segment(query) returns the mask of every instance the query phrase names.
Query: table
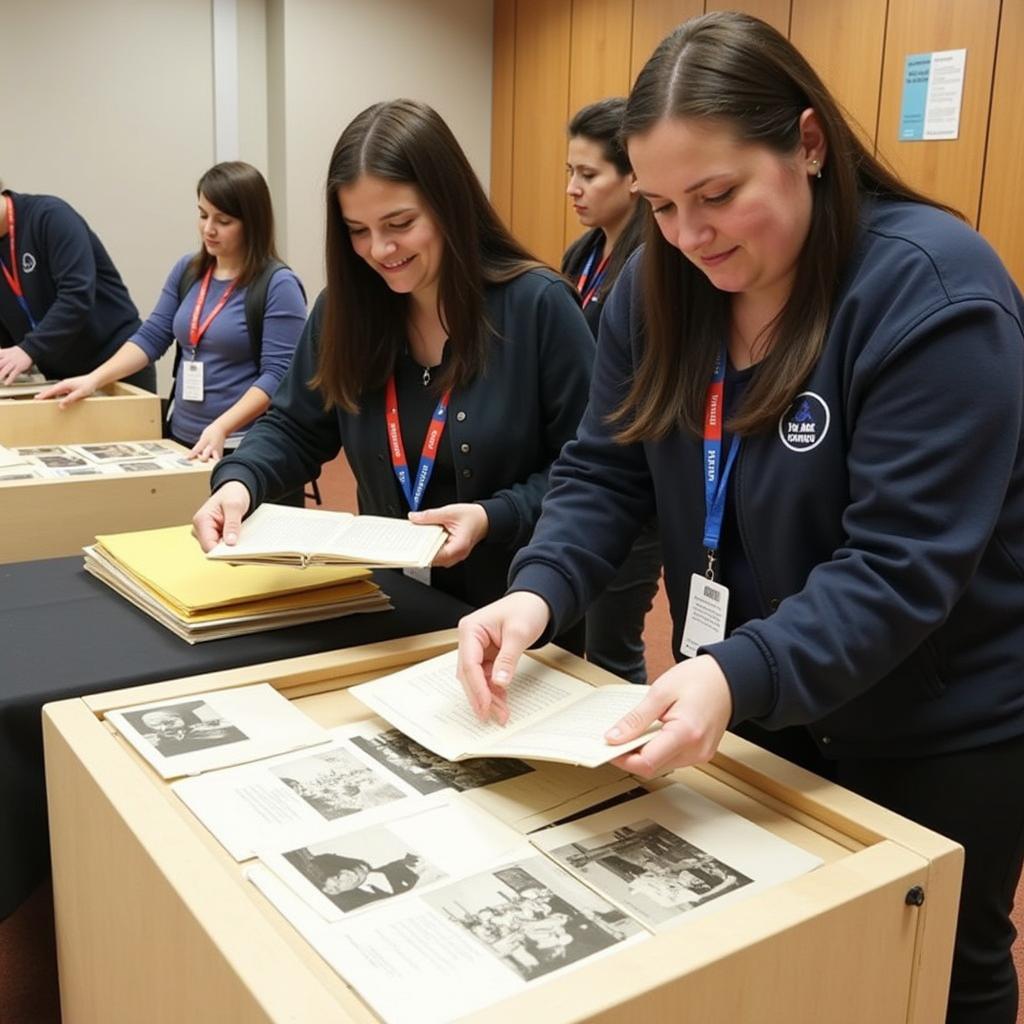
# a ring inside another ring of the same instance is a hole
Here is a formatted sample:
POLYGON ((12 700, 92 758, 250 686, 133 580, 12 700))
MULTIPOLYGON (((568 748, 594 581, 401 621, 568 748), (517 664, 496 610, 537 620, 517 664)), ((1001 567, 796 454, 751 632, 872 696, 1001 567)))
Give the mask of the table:
POLYGON ((392 598, 395 611, 353 616, 190 646, 83 571, 80 556, 0 565, 0 801, 0 921, 14 911, 50 869, 40 714, 43 703, 97 692, 277 660, 450 628, 470 609, 461 602, 393 571, 376 572, 375 579, 392 598))

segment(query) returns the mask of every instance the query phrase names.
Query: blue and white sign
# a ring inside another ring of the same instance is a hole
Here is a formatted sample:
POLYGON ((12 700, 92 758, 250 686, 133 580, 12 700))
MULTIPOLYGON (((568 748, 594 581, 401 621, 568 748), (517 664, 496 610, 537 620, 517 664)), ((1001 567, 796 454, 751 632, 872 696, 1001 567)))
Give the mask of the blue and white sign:
POLYGON ((958 138, 966 57, 966 49, 907 55, 906 59, 899 133, 899 141, 911 141, 953 139, 958 138))

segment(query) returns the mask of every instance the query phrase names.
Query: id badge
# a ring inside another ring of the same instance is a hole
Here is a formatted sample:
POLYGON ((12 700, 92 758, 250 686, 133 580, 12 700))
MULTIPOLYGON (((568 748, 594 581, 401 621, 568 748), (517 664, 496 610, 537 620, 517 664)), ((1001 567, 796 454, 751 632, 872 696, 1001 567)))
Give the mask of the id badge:
POLYGON ((201 361, 193 360, 182 361, 181 367, 183 372, 183 399, 190 401, 202 402, 204 397, 204 365, 201 361))
POLYGON ((412 579, 427 586, 431 586, 431 566, 424 567, 406 567, 402 569, 403 574, 412 579))
POLYGON ((729 592, 727 587, 696 573, 691 576, 688 604, 680 650, 685 657, 694 657, 700 647, 721 641, 725 637, 729 592))

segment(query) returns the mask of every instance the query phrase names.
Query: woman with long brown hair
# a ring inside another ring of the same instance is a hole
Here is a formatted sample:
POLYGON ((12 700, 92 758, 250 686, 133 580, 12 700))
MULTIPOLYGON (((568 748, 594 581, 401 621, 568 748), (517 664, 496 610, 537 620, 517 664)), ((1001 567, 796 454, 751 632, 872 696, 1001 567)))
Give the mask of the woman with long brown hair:
POLYGON ((663 726, 645 746, 615 762, 645 777, 710 758, 729 727, 963 844, 966 858, 947 1020, 959 1024, 1014 1024, 1018 1000, 1010 912, 1024 854, 1024 547, 1024 301, 991 248, 964 223, 899 180, 865 148, 810 65, 785 38, 757 18, 726 12, 688 21, 661 44, 636 80, 623 123, 629 156, 655 224, 643 253, 626 267, 604 311, 591 402, 577 437, 552 470, 552 487, 533 541, 512 564, 510 595, 462 621, 460 675, 477 714, 508 717, 503 691, 521 651, 585 609, 657 506, 678 663, 655 682, 635 710, 607 732, 609 743, 632 738, 659 719, 663 726))
POLYGON ((196 188, 200 245, 197 251, 180 258, 171 270, 151 316, 111 357, 87 374, 63 380, 38 395, 40 399, 59 398, 63 408, 157 361, 173 344, 178 346, 169 435, 191 448, 190 454, 201 460, 216 460, 238 443, 245 429, 266 410, 290 360, 306 317, 305 299, 298 277, 277 259, 271 196, 263 175, 249 163, 234 161, 216 164, 201 176, 196 188), (253 297, 258 300, 259 311, 251 311, 253 297))
POLYGON ((272 407, 234 455, 219 464, 212 481, 215 492, 195 517, 196 532, 207 549, 222 536, 230 543, 244 514, 271 492, 299 485, 344 448, 356 479, 360 512, 442 524, 450 536, 434 563, 431 583, 476 606, 502 594, 511 557, 530 537, 546 490, 549 467, 564 443, 573 436, 586 403, 594 343, 570 286, 536 261, 508 233, 490 205, 454 135, 434 109, 412 100, 396 100, 363 110, 342 133, 330 160, 326 193, 326 288, 318 299, 288 375, 272 407))

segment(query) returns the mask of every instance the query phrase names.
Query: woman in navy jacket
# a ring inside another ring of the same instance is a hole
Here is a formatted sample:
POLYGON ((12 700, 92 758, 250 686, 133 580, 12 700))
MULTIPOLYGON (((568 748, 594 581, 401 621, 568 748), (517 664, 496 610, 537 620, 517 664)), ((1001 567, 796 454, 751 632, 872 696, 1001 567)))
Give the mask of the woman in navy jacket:
POLYGON ((630 157, 658 229, 620 279, 604 313, 590 406, 578 434, 552 471, 552 487, 533 541, 513 562, 511 595, 463 620, 460 674, 477 714, 507 716, 503 691, 521 651, 576 615, 609 578, 656 505, 679 663, 655 682, 637 709, 608 733, 609 742, 631 738, 658 718, 665 724, 653 740, 616 763, 645 776, 711 758, 726 727, 737 727, 796 760, 964 844, 966 860, 947 1020, 975 1024, 1013 1024, 1017 1002, 1010 914, 1024 847, 1024 302, 994 253, 970 228, 899 181, 867 152, 810 66, 781 35, 748 15, 717 14, 689 21, 661 44, 636 81, 623 126, 630 157))
POLYGON ((368 107, 343 131, 328 170, 326 251, 327 287, 317 301, 289 371, 267 415, 251 429, 236 453, 217 466, 212 482, 216 492, 194 517, 197 534, 205 548, 236 534, 242 517, 271 493, 301 485, 344 447, 357 482, 360 512, 442 524, 450 536, 434 563, 432 584, 476 606, 501 596, 512 554, 529 539, 539 514, 551 463, 575 431, 586 403, 595 344, 570 286, 556 274, 533 260, 502 226, 450 129, 432 108, 408 99, 368 107), (431 424, 442 429, 432 464, 421 456, 431 424))

